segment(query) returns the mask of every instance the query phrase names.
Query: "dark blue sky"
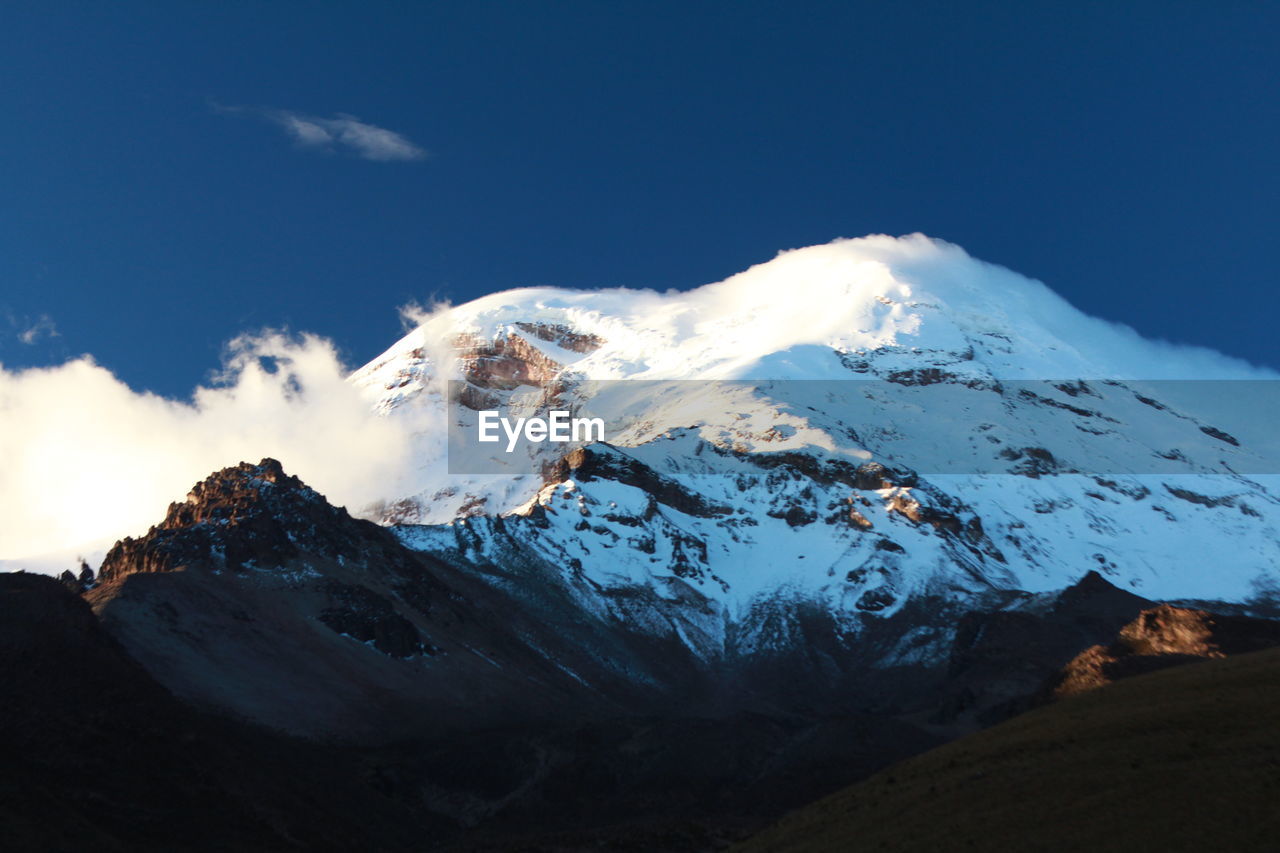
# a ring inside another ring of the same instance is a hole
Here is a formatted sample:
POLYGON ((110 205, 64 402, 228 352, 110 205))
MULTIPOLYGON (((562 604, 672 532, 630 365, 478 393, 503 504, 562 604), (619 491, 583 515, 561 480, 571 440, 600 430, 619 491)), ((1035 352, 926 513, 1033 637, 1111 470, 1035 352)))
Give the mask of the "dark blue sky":
POLYGON ((0 362, 11 368, 90 353, 134 386, 182 396, 218 365, 221 344, 243 330, 282 326, 331 336, 356 366, 398 338, 397 305, 438 295, 458 301, 521 285, 689 287, 724 277, 789 248, 872 232, 926 232, 1046 282, 1080 307, 1155 336, 1204 345, 1280 367, 1274 329, 1280 308, 1273 257, 1280 195, 1280 5, 1225 3, 360 3, 46 3, 0 7, 0 362), (266 109, 329 118, 345 113, 400 134, 431 153, 427 159, 381 163, 291 142, 266 109), (60 333, 25 345, 17 336, 46 314, 60 333))

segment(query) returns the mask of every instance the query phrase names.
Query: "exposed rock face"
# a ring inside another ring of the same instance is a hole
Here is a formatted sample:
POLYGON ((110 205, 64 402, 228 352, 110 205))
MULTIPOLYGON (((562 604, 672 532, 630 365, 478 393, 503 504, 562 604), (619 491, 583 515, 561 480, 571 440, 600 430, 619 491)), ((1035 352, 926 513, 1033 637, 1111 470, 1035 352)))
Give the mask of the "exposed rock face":
POLYGON ((462 405, 473 410, 494 409, 501 404, 502 394, 522 387, 543 388, 546 400, 552 400, 566 390, 561 375, 567 365, 554 354, 556 350, 579 356, 597 350, 605 341, 596 335, 578 332, 563 324, 518 322, 490 338, 469 334, 458 335, 452 342, 463 384, 458 399, 462 405), (540 341, 553 345, 549 352, 533 342, 540 341))
POLYGON ((542 353, 518 335, 510 334, 491 340, 474 337, 459 338, 454 343, 462 363, 465 379, 476 387, 509 390, 521 385, 540 386, 554 377, 563 366, 542 353))
POLYGON ((639 461, 606 445, 595 445, 591 447, 575 449, 561 459, 555 467, 547 471, 545 476, 548 483, 554 485, 569 479, 585 482, 600 480, 622 482, 640 489, 653 500, 689 515, 700 517, 724 516, 733 512, 729 506, 722 504, 711 504, 698 495, 639 461))
POLYGON ((555 344, 561 348, 579 354, 590 353, 600 348, 605 342, 600 336, 575 330, 566 324, 538 322, 518 322, 514 324, 520 329, 531 334, 541 340, 555 344))
POLYGON ((482 389, 510 390, 522 385, 543 386, 555 380, 565 365, 531 342, 531 338, 552 344, 571 353, 584 354, 599 348, 604 341, 596 335, 579 333, 562 324, 518 322, 509 332, 488 339, 473 335, 459 336, 453 343, 460 365, 462 376, 469 384, 482 389))
POLYGON ((1073 658, 1044 690, 1045 698, 1061 698, 1088 691, 1123 678, 1179 664, 1251 652, 1280 645, 1280 622, 1243 616, 1214 614, 1207 611, 1167 605, 1160 605, 1143 611, 1137 618, 1122 627, 1112 643, 1092 646, 1073 658))

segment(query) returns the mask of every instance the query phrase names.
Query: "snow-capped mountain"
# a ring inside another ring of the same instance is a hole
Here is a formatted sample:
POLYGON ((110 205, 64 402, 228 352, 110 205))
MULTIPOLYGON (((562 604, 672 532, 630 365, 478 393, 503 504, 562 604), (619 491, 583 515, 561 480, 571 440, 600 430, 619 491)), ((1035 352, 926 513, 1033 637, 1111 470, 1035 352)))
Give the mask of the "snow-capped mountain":
POLYGON ((416 435, 415 458, 370 512, 384 527, 350 517, 271 458, 215 471, 147 533, 112 548, 88 597, 103 624, 165 687, 194 703, 302 734, 372 738, 644 715, 719 718, 744 713, 813 719, 867 715, 933 738, 1004 718, 1083 648, 1105 641, 1155 600, 1197 599, 1274 613, 1280 552, 1273 376, 1213 353, 1146 342, 1130 330, 1082 315, 1041 285, 922 237, 871 238, 794 251, 724 282, 686 293, 511 291, 438 312, 350 380, 382 416, 416 435), (562 411, 602 422, 602 431, 570 441, 479 442, 481 414, 532 418, 562 411))
MULTIPOLYGON (((972 258, 957 247, 917 235, 898 239, 878 236, 791 251, 729 279, 684 293, 536 288, 498 293, 426 316, 420 326, 352 377, 378 411, 417 429, 417 461, 373 513, 411 546, 489 571, 497 584, 518 564, 566 586, 587 609, 674 636, 705 660, 785 646, 805 630, 796 613, 815 608, 844 643, 922 600, 966 601, 1017 590, 1035 593, 1064 588, 1091 569, 1147 598, 1245 601, 1280 589, 1280 452, 1269 425, 1278 410, 1275 375, 1215 353, 1145 340, 1129 328, 1084 315, 1038 282, 972 258), (501 443, 460 449, 450 438, 474 433, 478 409, 525 415, 559 409, 601 412, 610 423, 606 441, 575 445, 527 444, 508 454, 501 443)), ((937 654, 949 632, 942 621, 895 640, 883 663, 937 654)))

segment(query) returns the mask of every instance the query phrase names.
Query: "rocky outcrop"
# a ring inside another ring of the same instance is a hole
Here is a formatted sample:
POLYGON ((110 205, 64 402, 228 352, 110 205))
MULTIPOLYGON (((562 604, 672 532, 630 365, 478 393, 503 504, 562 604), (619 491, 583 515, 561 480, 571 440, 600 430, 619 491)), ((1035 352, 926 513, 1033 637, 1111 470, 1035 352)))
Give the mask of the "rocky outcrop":
POLYGON ((579 333, 561 324, 518 322, 515 329, 489 339, 474 335, 460 335, 453 342, 463 378, 472 386, 483 389, 511 390, 522 385, 540 387, 552 382, 566 366, 529 341, 522 333, 574 353, 587 353, 599 348, 604 341, 596 335, 579 333))
POLYGON ((473 336, 461 336, 453 342, 458 353, 460 368, 466 381, 480 388, 510 390, 522 385, 539 386, 555 378, 563 366, 516 334, 509 334, 489 340, 473 336))
POLYGON ((516 322, 515 326, 539 339, 556 345, 563 349, 580 354, 591 353, 605 344, 604 339, 595 334, 579 332, 564 324, 537 322, 516 322))
POLYGON ((595 480, 616 481, 642 490, 654 500, 694 517, 715 517, 729 515, 733 510, 726 505, 713 503, 622 451, 605 444, 599 444, 588 447, 574 449, 546 468, 543 473, 545 483, 558 483, 570 478, 585 482, 595 480))
POLYGON ((333 604, 318 615, 319 620, 340 634, 371 645, 386 654, 396 658, 409 658, 416 655, 432 652, 432 648, 424 642, 416 626, 397 611, 394 605, 388 598, 362 586, 334 581, 325 586, 333 604))
POLYGON ((81 560, 78 574, 66 569, 58 576, 58 580, 71 591, 77 594, 83 593, 92 587, 96 581, 94 571, 85 561, 81 560))
POLYGON ((1042 692, 1041 699, 1047 701, 1086 692, 1120 679, 1180 664, 1252 652, 1280 645, 1280 622, 1239 615, 1215 614, 1207 611, 1164 604, 1145 610, 1135 619, 1122 627, 1111 643, 1091 646, 1072 659, 1042 692))
MULTIPOLYGON (((367 584, 381 575, 400 576, 400 590, 409 590, 418 617, 431 615, 431 603, 442 590, 429 574, 419 572, 420 559, 409 553, 386 530, 366 521, 354 519, 344 509, 333 506, 297 478, 286 474, 277 460, 267 458, 256 464, 245 463, 214 473, 192 489, 184 502, 171 504, 164 520, 139 539, 126 538, 114 546, 105 559, 100 573, 103 584, 116 585, 131 574, 167 572, 197 568, 214 573, 276 572, 282 579, 295 580, 301 564, 314 575, 316 561, 368 567, 371 575, 358 584, 334 580, 314 586, 324 601, 318 620, 339 634, 369 645, 397 659, 428 653, 432 648, 415 623, 398 611, 405 608, 367 584)), ((96 598, 104 601, 113 593, 105 591, 96 598)))
POLYGON ((930 721, 955 732, 996 723, 1032 706, 1040 687, 1085 647, 1107 640, 1153 603, 1112 585, 1096 571, 1089 571, 1075 584, 1049 597, 1015 596, 988 609, 966 611, 957 621, 939 704, 930 721))
POLYGON ((476 411, 496 408, 501 405, 503 394, 521 387, 543 388, 547 400, 554 399, 566 390, 561 375, 566 365, 531 341, 542 341, 571 353, 582 354, 592 352, 604 344, 603 339, 593 334, 578 332, 563 324, 517 322, 504 333, 487 338, 472 334, 459 335, 452 341, 462 382, 456 390, 456 403, 476 411))
POLYGON ((295 477, 286 474, 278 461, 267 458, 256 464, 245 463, 216 472, 194 487, 184 502, 171 504, 163 521, 137 539, 126 537, 109 550, 99 571, 101 582, 111 582, 137 572, 165 572, 188 566, 239 571, 280 567, 304 553, 335 559, 378 559, 384 562, 403 561, 393 536, 372 523, 352 518, 345 509, 335 507, 295 477))

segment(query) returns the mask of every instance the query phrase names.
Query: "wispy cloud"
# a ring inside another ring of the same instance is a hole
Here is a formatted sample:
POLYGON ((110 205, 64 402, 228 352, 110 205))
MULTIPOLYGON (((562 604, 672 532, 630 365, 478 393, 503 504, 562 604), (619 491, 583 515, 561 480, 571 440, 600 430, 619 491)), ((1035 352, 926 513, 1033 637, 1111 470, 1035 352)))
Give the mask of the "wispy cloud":
POLYGON ((58 337, 59 333, 53 320, 47 315, 42 315, 36 322, 18 332, 18 337, 21 342, 28 345, 34 345, 43 337, 58 337))
POLYGON ((385 162, 422 160, 428 152, 400 133, 365 122, 354 116, 340 113, 328 118, 286 110, 214 105, 220 113, 253 115, 267 120, 282 129, 302 148, 351 154, 366 160, 385 162))
POLYGON ((11 334, 22 344, 32 346, 44 339, 60 337, 54 320, 46 314, 42 314, 37 318, 33 319, 27 316, 20 317, 5 309, 3 313, 3 320, 8 326, 11 334))

